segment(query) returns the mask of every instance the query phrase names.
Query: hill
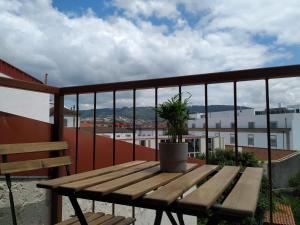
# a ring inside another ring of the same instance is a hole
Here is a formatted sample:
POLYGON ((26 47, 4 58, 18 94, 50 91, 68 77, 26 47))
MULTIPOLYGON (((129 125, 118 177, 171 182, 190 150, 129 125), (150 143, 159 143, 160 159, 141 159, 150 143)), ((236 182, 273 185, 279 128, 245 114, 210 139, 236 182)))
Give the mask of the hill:
MULTIPOLYGON (((136 119, 149 120, 154 120, 155 118, 155 114, 153 108, 154 107, 136 107, 136 119)), ((116 108, 116 116, 120 116, 125 117, 131 119, 133 115, 133 108, 131 107, 123 107, 121 108, 116 108)), ((207 107, 209 112, 229 111, 234 109, 234 106, 230 105, 211 105, 207 107)), ((97 109, 96 112, 97 117, 105 118, 106 117, 112 117, 113 112, 113 108, 103 108, 101 109, 97 109)), ((199 105, 193 105, 188 107, 190 113, 204 113, 205 111, 205 106, 199 105)), ((80 114, 81 118, 84 118, 93 117, 93 109, 89 109, 91 110, 80 110, 80 114)), ((250 107, 238 106, 238 109, 246 109, 250 107)))

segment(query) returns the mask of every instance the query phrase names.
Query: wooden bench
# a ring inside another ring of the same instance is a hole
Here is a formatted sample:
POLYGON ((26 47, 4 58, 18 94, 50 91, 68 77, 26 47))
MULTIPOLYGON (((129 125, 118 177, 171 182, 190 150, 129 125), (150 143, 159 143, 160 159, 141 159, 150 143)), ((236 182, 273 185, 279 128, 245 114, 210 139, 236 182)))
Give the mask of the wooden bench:
POLYGON ((254 216, 257 205, 263 173, 263 168, 247 167, 239 178, 230 192, 221 204, 216 204, 216 202, 228 187, 239 174, 240 168, 233 166, 224 166, 219 172, 210 179, 195 190, 186 196, 181 200, 179 200, 179 205, 186 209, 195 209, 206 213, 208 209, 213 208, 213 216, 208 224, 216 224, 223 218, 230 218, 230 220, 238 220, 250 216, 254 216))
MULTIPOLYGON (((11 181, 11 173, 25 172, 35 170, 47 169, 56 167, 65 166, 67 175, 70 175, 70 171, 69 166, 71 165, 72 161, 70 156, 66 155, 66 151, 68 148, 67 142, 41 142, 39 143, 33 143, 11 144, 0 144, 0 154, 2 157, 2 161, 0 164, 0 175, 4 175, 6 180, 7 185, 9 190, 9 195, 11 210, 13 224, 17 225, 17 221, 14 203, 11 181), (30 160, 23 160, 11 162, 8 160, 8 156, 17 154, 21 154, 25 155, 32 153, 40 153, 42 152, 56 152, 58 153, 56 157, 43 157, 38 159, 30 160)), ((131 224, 136 220, 133 218, 127 218, 119 216, 107 215, 101 212, 93 213, 94 212, 89 212, 85 214, 85 216, 89 225, 103 225, 107 224, 114 225, 126 225, 131 224)), ((76 216, 75 217, 59 223, 56 225, 81 225, 76 216)))

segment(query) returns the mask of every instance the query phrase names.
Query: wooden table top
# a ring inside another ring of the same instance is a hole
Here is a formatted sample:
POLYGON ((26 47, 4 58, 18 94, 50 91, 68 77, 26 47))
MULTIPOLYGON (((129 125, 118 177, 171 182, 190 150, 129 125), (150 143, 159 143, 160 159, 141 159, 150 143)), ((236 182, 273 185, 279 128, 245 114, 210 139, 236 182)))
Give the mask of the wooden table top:
POLYGON ((175 203, 177 209, 190 212, 207 212, 218 203, 218 209, 221 213, 235 215, 246 216, 250 216, 254 214, 257 204, 263 170, 262 168, 255 168, 247 167, 242 174, 239 167, 233 166, 225 166, 222 168, 216 165, 204 165, 199 167, 197 164, 189 164, 186 173, 169 173, 161 172, 159 162, 155 161, 134 161, 130 162, 108 167, 86 172, 41 182, 36 186, 40 187, 50 189, 64 195, 74 194, 79 197, 96 200, 101 200, 116 203, 123 203, 127 205, 140 206, 151 206, 152 209, 173 207, 175 203), (186 192, 197 185, 197 189, 186 192))

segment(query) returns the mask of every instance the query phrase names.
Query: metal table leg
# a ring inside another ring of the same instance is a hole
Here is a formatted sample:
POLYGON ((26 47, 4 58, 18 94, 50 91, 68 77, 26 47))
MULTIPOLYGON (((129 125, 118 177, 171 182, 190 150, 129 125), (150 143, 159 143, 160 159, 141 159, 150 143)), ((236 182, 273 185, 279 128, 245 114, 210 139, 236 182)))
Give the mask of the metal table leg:
POLYGON ((156 210, 156 215, 154 225, 160 225, 161 223, 163 211, 159 210, 156 210))
POLYGON ((179 225, 185 225, 183 217, 183 215, 179 213, 177 213, 177 217, 179 222, 179 225))
POLYGON ((88 225, 88 224, 79 205, 76 197, 74 196, 69 196, 69 198, 74 209, 77 217, 79 220, 81 225, 88 225))
POLYGON ((169 219, 172 224, 173 225, 177 225, 177 223, 173 216, 171 212, 167 211, 166 212, 166 213, 169 219))

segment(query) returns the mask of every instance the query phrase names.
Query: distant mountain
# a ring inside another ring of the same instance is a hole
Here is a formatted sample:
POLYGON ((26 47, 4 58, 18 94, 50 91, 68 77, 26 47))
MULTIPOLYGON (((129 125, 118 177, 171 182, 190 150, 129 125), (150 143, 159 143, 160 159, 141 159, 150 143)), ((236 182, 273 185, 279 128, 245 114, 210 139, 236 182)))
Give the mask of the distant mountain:
MULTIPOLYGON (((154 107, 136 107, 136 119, 149 120, 154 120, 155 118, 155 114, 153 108, 154 107)), ((133 115, 133 108, 131 107, 124 107, 120 108, 116 108, 116 116, 120 116, 132 119, 133 115)), ((208 107, 208 111, 210 112, 229 111, 234 109, 234 106, 230 105, 209 105, 208 107)), ((103 118, 106 117, 112 117, 113 113, 113 109, 111 108, 104 108, 100 109, 97 109, 96 112, 97 117, 103 118)), ((204 113, 205 111, 205 106, 199 105, 193 105, 188 107, 190 113, 204 113)), ((80 110, 80 114, 81 118, 84 118, 93 117, 93 109, 89 109, 91 110, 80 110)), ((238 109, 247 109, 250 107, 238 106, 238 109)))

